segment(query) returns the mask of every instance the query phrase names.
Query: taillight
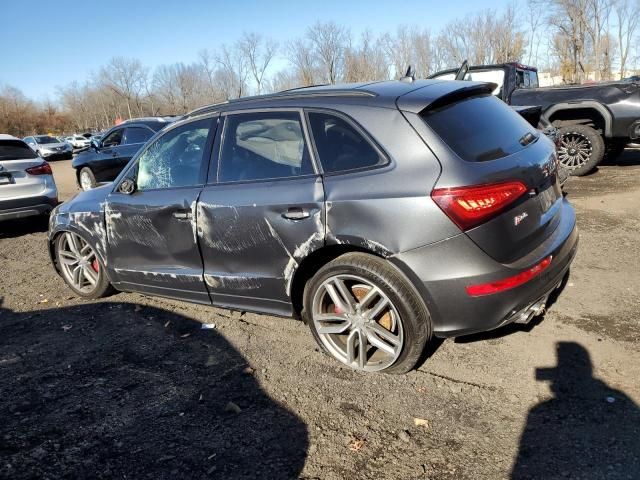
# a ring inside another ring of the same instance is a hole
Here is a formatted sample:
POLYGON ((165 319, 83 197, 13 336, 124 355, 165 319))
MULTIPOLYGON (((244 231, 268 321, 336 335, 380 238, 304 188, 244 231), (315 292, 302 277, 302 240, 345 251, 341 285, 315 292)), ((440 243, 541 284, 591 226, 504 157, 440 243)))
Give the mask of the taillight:
POLYGON ((495 216, 527 192, 527 187, 520 180, 498 183, 466 187, 440 188, 432 190, 431 196, 436 203, 450 219, 456 223, 463 230, 467 230, 484 222, 495 216))
POLYGON ((528 269, 514 276, 492 282, 465 287, 467 292, 471 296, 482 296, 496 293, 511 289, 521 285, 527 282, 540 274, 550 266, 552 260, 552 256, 548 256, 539 263, 528 269))
POLYGON ((25 169, 26 172, 32 175, 52 175, 52 170, 50 166, 47 162, 43 162, 42 164, 32 167, 25 169))

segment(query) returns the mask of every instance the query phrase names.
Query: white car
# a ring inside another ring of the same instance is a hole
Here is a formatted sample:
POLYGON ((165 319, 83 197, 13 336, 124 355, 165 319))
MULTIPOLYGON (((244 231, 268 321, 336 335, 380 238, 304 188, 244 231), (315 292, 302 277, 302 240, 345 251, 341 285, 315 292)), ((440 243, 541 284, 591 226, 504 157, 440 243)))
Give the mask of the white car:
POLYGON ((74 149, 82 149, 90 147, 90 140, 80 135, 65 136, 65 140, 72 145, 74 149))
POLYGON ((58 194, 50 165, 45 161, 23 141, 10 135, 0 134, 0 221, 36 215, 47 215, 58 203, 58 194))

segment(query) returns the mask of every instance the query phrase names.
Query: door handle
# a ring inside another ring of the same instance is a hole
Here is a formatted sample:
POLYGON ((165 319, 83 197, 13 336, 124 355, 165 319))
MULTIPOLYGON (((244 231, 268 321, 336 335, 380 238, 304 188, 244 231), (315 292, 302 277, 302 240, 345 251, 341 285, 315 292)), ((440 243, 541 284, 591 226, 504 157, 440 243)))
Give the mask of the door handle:
POLYGON ((190 210, 186 210, 184 211, 176 211, 172 213, 173 217, 179 220, 191 220, 192 216, 192 214, 190 210))
POLYGON ((306 209, 291 207, 284 213, 282 215, 284 218, 292 220, 299 220, 304 219, 310 217, 310 212, 306 209))

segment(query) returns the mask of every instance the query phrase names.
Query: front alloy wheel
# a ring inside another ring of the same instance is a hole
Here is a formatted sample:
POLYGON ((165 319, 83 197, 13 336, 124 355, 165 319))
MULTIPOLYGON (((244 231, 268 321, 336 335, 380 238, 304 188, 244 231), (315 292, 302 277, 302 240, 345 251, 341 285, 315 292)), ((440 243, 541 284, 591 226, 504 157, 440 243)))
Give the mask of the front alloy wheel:
POLYGON ((80 171, 79 178, 79 182, 81 187, 83 191, 86 191, 96 187, 96 183, 95 178, 92 172, 89 168, 85 167, 80 171))
POLYGON ((56 239, 56 256, 59 268, 64 280, 75 293, 87 298, 98 298, 103 296, 108 292, 110 285, 104 273, 102 263, 89 243, 79 235, 71 232, 64 232, 56 239))

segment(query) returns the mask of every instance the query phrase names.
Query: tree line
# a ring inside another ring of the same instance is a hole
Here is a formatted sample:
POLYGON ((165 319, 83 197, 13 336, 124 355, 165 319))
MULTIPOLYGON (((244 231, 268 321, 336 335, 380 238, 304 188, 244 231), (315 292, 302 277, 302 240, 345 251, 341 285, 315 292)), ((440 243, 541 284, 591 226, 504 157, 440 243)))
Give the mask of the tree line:
POLYGON ((201 49, 195 62, 161 65, 151 69, 138 59, 115 57, 84 81, 76 81, 58 88, 56 101, 35 102, 27 98, 15 87, 0 88, 0 131, 21 135, 34 133, 102 130, 111 126, 119 119, 158 115, 178 115, 203 105, 254 94, 258 94, 317 84, 381 80, 400 77, 411 64, 418 78, 424 78, 437 71, 458 66, 465 58, 472 64, 487 64, 514 61, 529 63, 560 76, 567 83, 581 82, 588 78, 605 80, 622 77, 638 63, 638 21, 640 17, 640 0, 526 0, 524 5, 513 4, 501 10, 483 10, 452 21, 437 32, 425 28, 400 26, 394 31, 376 35, 368 30, 356 36, 347 27, 336 22, 320 22, 308 27, 302 36, 280 44, 256 32, 246 32, 232 44, 223 44, 214 50, 201 49))

